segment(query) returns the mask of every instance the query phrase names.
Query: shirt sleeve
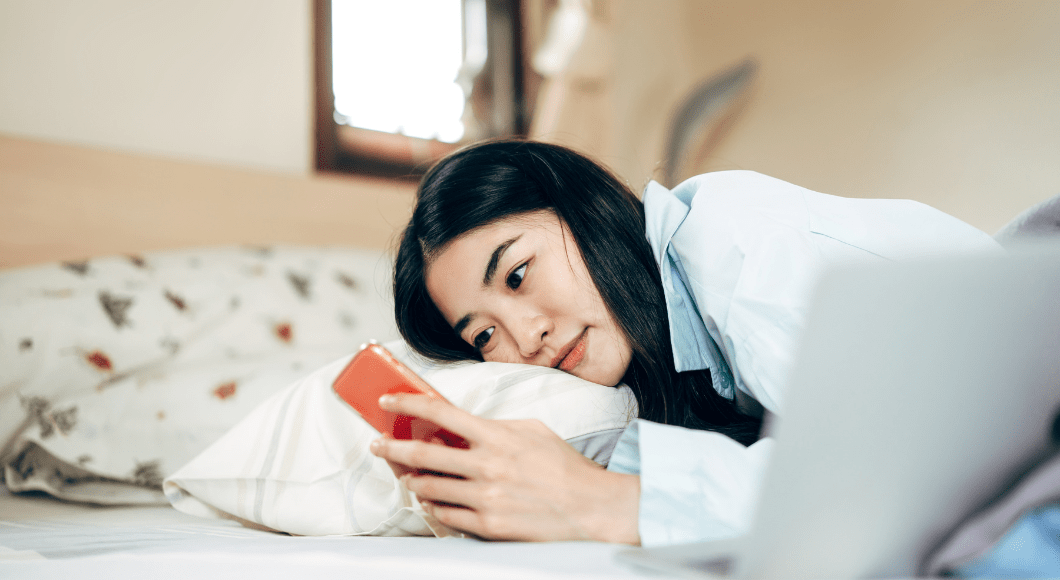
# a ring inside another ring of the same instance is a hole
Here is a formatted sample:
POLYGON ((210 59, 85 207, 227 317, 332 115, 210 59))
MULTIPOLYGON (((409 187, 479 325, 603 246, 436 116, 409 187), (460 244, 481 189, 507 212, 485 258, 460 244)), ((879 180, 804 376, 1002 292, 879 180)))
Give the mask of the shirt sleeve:
POLYGON ((639 475, 641 488, 638 526, 641 542, 645 547, 728 538, 746 533, 749 528, 762 477, 774 442, 766 437, 747 448, 721 434, 660 424, 638 419, 625 432, 614 450, 608 469, 615 472, 639 475))

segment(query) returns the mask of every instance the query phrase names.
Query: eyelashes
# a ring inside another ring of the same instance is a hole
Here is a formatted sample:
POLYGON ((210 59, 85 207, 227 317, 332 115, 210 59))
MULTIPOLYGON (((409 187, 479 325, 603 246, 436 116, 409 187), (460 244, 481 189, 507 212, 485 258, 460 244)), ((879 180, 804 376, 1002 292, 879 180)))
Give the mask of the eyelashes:
POLYGON ((528 262, 521 265, 509 274, 506 279, 506 283, 509 288, 513 290, 518 289, 524 278, 526 270, 528 266, 528 262))
MULTIPOLYGON (((524 279, 529 262, 524 262, 507 276, 505 283, 509 289, 514 290, 518 289, 521 285, 524 279)), ((471 341, 474 348, 480 351, 487 346, 495 330, 495 327, 490 327, 475 335, 471 341)))
POLYGON ((485 347, 488 343, 494 331, 494 327, 490 327, 476 335, 473 340, 473 345, 476 349, 480 350, 485 347))

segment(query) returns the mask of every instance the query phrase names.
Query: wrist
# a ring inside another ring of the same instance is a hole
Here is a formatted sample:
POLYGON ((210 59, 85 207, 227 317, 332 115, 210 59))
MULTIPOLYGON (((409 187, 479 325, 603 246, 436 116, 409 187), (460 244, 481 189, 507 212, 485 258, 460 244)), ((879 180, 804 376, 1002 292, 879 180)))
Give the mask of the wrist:
POLYGON ((592 508, 583 516, 582 527, 589 539, 597 541, 638 545, 640 541, 638 528, 639 512, 640 480, 639 476, 612 472, 600 469, 593 479, 593 500, 587 507, 592 508))

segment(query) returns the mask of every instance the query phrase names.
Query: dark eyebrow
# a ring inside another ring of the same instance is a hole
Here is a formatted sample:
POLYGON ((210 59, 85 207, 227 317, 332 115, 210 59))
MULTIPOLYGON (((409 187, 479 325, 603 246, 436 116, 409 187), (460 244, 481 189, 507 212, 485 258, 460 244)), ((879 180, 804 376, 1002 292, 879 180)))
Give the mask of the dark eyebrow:
MULTIPOLYGON (((482 282, 484 287, 491 285, 501 258, 506 250, 520 238, 522 234, 499 244, 492 253, 486 268, 482 282)), ((473 313, 469 313, 462 317, 452 328, 459 337, 472 320, 473 313)))
POLYGON ((486 268, 483 280, 483 287, 487 287, 491 285, 497 269, 500 259, 506 250, 520 238, 522 234, 521 234, 498 245, 492 254, 489 262, 486 268))
POLYGON ((454 326, 454 330, 458 336, 462 336, 463 330, 467 327, 470 322, 472 318, 472 314, 467 314, 457 322, 454 326))

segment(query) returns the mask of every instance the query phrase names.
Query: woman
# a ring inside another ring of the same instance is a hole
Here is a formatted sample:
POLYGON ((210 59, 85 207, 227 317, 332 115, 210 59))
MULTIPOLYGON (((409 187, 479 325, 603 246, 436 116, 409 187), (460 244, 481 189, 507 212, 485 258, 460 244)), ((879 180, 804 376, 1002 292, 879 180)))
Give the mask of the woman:
POLYGON ((464 436, 472 445, 468 451, 409 441, 377 440, 372 451, 389 462, 441 523, 488 538, 534 540, 586 539, 651 544, 707 539, 739 533, 746 524, 759 474, 768 455, 769 440, 757 441, 763 414, 781 409, 783 380, 789 368, 815 275, 826 265, 846 261, 894 259, 934 252, 995 247, 989 236, 953 218, 912 201, 850 200, 819 194, 751 172, 724 172, 696 177, 669 191, 653 183, 646 189, 643 203, 624 185, 593 161, 560 146, 503 140, 466 148, 439 162, 421 182, 416 208, 401 241, 395 268, 396 315, 400 332, 415 351, 437 360, 485 360, 551 366, 605 386, 625 382, 637 397, 640 418, 622 438, 606 471, 581 456, 537 422, 491 422, 419 397, 384 397, 384 408, 425 418, 464 436))

